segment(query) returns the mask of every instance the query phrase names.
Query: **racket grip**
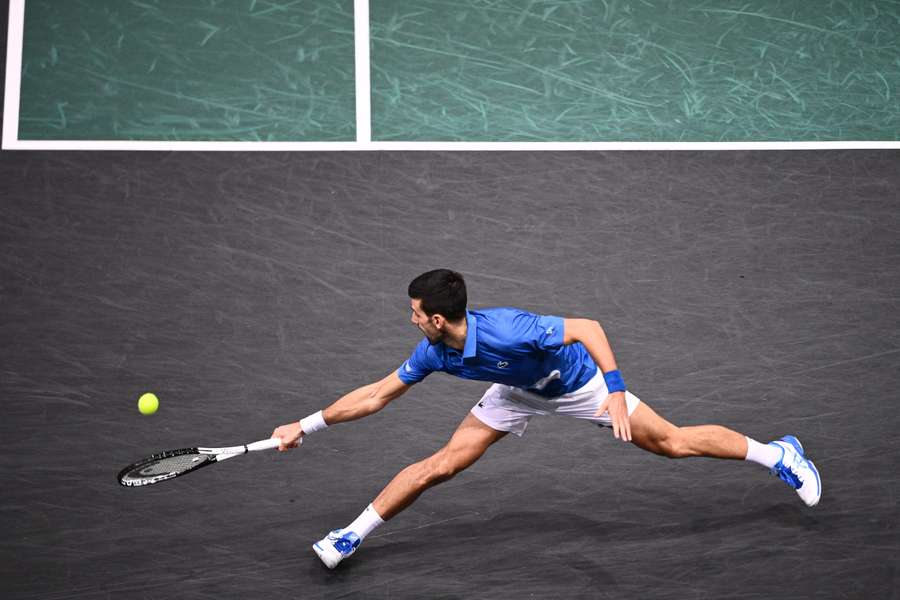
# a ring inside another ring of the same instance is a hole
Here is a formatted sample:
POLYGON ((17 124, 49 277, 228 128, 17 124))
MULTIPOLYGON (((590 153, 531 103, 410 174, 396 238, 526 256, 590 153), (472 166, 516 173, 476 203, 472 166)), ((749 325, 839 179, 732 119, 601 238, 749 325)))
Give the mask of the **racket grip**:
POLYGON ((248 444, 247 445, 247 451, 257 451, 274 449, 279 447, 280 443, 280 438, 271 438, 269 439, 262 440, 248 444))

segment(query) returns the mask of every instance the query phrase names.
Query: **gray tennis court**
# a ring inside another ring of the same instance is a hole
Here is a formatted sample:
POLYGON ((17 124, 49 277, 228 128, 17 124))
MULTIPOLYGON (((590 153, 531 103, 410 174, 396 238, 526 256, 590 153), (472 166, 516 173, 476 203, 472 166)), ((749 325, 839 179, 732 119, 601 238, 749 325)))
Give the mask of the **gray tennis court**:
POLYGON ((897 304, 900 156, 896 151, 723 153, 2 153, 2 401, 2 591, 5 598, 229 598, 271 596, 392 598, 649 597, 896 597, 897 582, 897 388, 900 383, 897 304), (397 471, 440 447, 487 385, 434 374, 376 416, 317 433, 291 453, 254 454, 143 490, 119 487, 117 469, 154 451, 185 446, 238 444, 266 437, 275 426, 318 410, 346 392, 397 369, 421 337, 409 320, 406 284, 420 272, 441 266, 459 269, 467 279, 471 307, 514 305, 540 313, 597 318, 603 324, 631 390, 676 424, 721 423, 767 442, 789 432, 800 437, 824 477, 823 501, 809 510, 787 486, 754 464, 703 459, 666 460, 613 440, 609 432, 571 419, 537 419, 522 439, 504 438, 470 469, 425 494, 416 504, 378 530, 334 572, 324 569, 309 546, 328 531, 351 521, 397 471), (150 418, 137 413, 137 396, 157 392, 162 408, 150 418))

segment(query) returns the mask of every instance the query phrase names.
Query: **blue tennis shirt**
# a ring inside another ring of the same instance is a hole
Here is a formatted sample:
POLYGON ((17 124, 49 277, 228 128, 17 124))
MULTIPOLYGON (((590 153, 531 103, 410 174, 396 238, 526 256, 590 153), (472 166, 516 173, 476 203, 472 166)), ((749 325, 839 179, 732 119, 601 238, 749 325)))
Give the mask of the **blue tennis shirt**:
POLYGON ((467 331, 465 346, 461 352, 440 342, 432 345, 426 337, 417 345, 409 359, 403 363, 396 373, 405 384, 416 384, 433 371, 441 371, 466 379, 489 381, 517 387, 548 397, 554 397, 582 388, 596 373, 598 368, 582 343, 564 344, 564 321, 561 317, 538 315, 515 308, 503 307, 466 311, 467 331))

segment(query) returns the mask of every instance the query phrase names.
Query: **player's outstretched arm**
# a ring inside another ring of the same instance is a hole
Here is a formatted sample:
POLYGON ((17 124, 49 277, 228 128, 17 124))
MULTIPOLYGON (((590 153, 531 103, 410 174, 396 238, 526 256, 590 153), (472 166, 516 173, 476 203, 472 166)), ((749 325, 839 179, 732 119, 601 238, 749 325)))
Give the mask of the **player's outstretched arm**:
POLYGON ((318 429, 338 423, 359 419, 379 411, 390 402, 405 393, 412 386, 401 381, 395 370, 381 380, 356 389, 343 396, 325 409, 301 421, 290 423, 276 428, 270 437, 280 437, 282 441, 279 451, 297 447, 302 437, 311 431, 305 431, 301 423, 309 419, 314 423, 318 422, 318 429))
POLYGON ((389 375, 377 382, 359 388, 340 398, 323 411, 323 417, 328 425, 359 419, 379 411, 392 401, 405 393, 412 386, 403 382, 398 376, 396 371, 392 371, 389 375))

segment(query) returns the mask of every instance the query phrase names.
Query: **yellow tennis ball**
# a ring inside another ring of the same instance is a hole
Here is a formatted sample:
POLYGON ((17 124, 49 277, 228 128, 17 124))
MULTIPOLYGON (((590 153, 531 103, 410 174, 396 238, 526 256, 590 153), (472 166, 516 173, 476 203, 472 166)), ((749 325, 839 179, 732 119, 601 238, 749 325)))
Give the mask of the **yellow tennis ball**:
POLYGON ((145 393, 138 399, 138 408, 141 414, 146 415, 153 415, 158 409, 159 405, 159 401, 156 395, 152 393, 145 393))

